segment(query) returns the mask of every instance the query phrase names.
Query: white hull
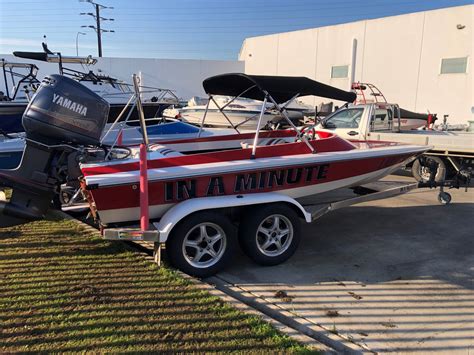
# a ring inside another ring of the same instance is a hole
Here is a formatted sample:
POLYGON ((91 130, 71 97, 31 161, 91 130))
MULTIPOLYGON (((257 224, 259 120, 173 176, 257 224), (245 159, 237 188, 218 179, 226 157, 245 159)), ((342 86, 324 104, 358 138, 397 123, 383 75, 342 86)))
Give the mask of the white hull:
POLYGON ((413 130, 417 129, 421 127, 425 127, 427 123, 425 120, 417 119, 409 119, 401 118, 400 121, 400 129, 403 130, 413 130))
MULTIPOLYGON (((326 192, 354 186, 357 186, 371 182, 376 181, 398 169, 402 164, 393 166, 366 174, 330 182, 307 186, 284 190, 277 192, 296 199, 298 198, 309 197, 326 192)), ((102 222, 106 224, 124 221, 139 220, 140 218, 140 207, 130 208, 116 209, 100 211, 100 218, 102 222)), ((174 203, 167 204, 153 205, 149 206, 149 213, 150 219, 157 219, 164 215, 169 209, 175 205, 174 203)))
MULTIPOLYGON (((259 115, 259 112, 240 112, 224 111, 226 115, 234 126, 238 126, 247 129, 256 129, 259 115), (239 124, 249 118, 251 118, 250 120, 240 125, 239 124)), ((231 126, 227 120, 219 110, 209 110, 206 115, 204 124, 208 126, 217 127, 222 127, 226 128, 231 126)), ((201 124, 204 113, 204 110, 185 109, 181 111, 181 117, 184 121, 195 124, 201 124)), ((262 126, 264 126, 270 121, 274 119, 277 116, 273 114, 264 114, 262 122, 262 126)))
MULTIPOLYGON (((224 112, 234 126, 245 129, 256 129, 260 112, 256 111, 247 111, 225 110, 224 112), (245 120, 249 120, 243 124, 245 120)), ((225 128, 232 127, 229 122, 222 114, 219 110, 209 110, 205 118, 204 124, 207 126, 225 128)), ((205 111, 203 110, 190 108, 188 109, 183 109, 180 114, 182 119, 187 122, 200 125, 205 111)), ((279 114, 265 113, 262 120, 261 127, 263 127, 269 122, 278 117, 282 117, 279 114)), ((303 116, 300 112, 288 111, 289 118, 303 118, 303 116)))

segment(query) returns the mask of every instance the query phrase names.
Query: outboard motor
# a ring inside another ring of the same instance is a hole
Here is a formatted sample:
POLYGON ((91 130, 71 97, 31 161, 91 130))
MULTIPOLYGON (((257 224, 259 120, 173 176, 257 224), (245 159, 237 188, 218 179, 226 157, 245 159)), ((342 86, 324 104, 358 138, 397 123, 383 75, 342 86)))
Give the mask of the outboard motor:
POLYGON ((59 75, 51 75, 43 80, 39 88, 24 113, 22 121, 26 134, 26 144, 21 163, 18 168, 10 170, 0 170, 0 187, 7 187, 13 190, 10 202, 0 201, 0 228, 24 223, 28 221, 43 218, 50 206, 52 200, 60 185, 64 180, 65 168, 71 161, 71 157, 85 146, 99 146, 100 138, 108 117, 109 105, 105 100, 81 84, 69 78, 59 75))

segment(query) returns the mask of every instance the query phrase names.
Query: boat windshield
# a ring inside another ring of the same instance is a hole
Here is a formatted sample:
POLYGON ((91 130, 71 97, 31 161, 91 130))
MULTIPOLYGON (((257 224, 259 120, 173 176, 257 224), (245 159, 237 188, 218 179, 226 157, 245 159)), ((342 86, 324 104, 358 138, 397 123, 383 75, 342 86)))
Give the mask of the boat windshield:
POLYGON ((323 125, 328 128, 358 128, 360 123, 361 118, 364 111, 364 108, 349 108, 343 109, 338 111, 326 119, 323 125))

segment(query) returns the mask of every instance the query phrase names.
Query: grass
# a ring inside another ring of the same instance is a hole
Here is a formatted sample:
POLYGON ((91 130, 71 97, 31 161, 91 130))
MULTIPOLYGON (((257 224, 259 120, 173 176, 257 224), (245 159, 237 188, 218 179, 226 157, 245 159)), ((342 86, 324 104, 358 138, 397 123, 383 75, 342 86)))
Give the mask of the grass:
POLYGON ((112 243, 92 236, 75 222, 66 220, 45 220, 16 227, 0 229, 0 353, 21 352, 153 352, 157 351, 188 352, 218 352, 229 351, 274 353, 279 352, 306 353, 308 349, 280 333, 257 317, 246 315, 207 293, 199 290, 168 268, 159 268, 122 243, 112 243))

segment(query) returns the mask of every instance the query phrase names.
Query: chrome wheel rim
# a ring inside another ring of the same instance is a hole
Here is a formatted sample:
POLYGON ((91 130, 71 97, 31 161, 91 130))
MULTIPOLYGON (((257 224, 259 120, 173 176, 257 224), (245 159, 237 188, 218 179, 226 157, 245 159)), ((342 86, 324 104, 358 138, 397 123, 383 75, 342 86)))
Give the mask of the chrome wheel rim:
POLYGON ((224 230, 216 224, 208 222, 203 222, 192 228, 186 235, 183 241, 182 248, 183 256, 190 265, 197 268, 206 268, 215 265, 222 257, 226 248, 226 236, 224 230))
POLYGON ((257 228, 256 237, 257 247, 260 252, 266 256, 273 257, 281 255, 288 249, 292 242, 294 233, 293 227, 291 221, 286 216, 279 214, 274 214, 264 219, 257 228))

